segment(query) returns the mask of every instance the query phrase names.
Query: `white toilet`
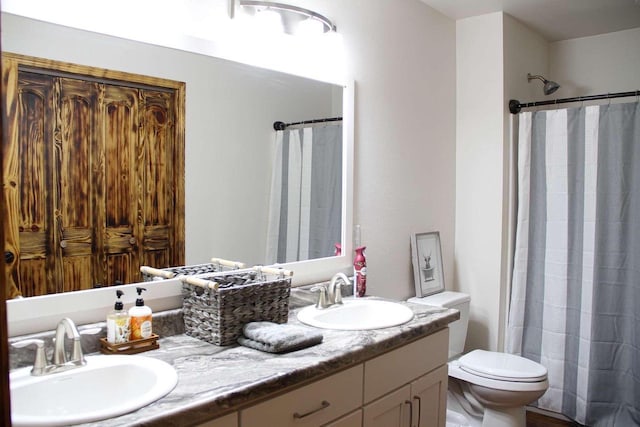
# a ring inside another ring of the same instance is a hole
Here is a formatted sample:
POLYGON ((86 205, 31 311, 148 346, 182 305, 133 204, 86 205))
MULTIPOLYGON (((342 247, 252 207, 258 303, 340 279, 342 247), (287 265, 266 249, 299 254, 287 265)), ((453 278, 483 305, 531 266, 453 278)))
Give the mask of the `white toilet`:
POLYGON ((467 294, 446 291, 422 298, 415 297, 408 300, 413 303, 456 309, 460 311, 460 319, 450 324, 449 361, 449 386, 447 404, 447 427, 526 427, 525 406, 541 397, 548 388, 547 371, 545 367, 535 362, 516 355, 480 350, 475 350, 461 356, 464 346, 468 326, 470 298, 467 294))

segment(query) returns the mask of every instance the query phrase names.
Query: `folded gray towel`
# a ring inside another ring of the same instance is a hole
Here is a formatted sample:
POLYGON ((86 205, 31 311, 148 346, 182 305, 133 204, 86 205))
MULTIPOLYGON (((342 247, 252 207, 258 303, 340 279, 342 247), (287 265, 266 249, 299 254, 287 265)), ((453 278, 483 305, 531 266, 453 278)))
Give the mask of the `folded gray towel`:
POLYGON ((244 336, 239 336, 238 341, 241 345, 258 350, 273 353, 282 353, 297 350, 318 344, 323 341, 323 336, 321 332, 300 326, 285 324, 278 324, 270 322, 250 322, 243 327, 243 332, 244 336))

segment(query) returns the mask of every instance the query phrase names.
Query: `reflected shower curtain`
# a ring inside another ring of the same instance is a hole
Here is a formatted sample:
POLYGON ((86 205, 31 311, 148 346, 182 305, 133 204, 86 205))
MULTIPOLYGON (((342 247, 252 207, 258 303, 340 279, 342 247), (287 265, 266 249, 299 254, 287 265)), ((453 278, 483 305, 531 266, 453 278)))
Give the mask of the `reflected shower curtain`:
POLYGON ((267 263, 281 263, 332 256, 335 250, 335 243, 341 242, 342 182, 342 124, 323 124, 312 127, 280 131, 276 131, 275 140, 275 156, 272 179, 268 226, 266 258, 267 263))
POLYGON ((548 368, 550 389, 538 402, 539 407, 560 413, 588 426, 640 426, 640 103, 629 103, 519 114, 518 161, 518 214, 512 290, 507 337, 507 351, 535 360, 548 368))

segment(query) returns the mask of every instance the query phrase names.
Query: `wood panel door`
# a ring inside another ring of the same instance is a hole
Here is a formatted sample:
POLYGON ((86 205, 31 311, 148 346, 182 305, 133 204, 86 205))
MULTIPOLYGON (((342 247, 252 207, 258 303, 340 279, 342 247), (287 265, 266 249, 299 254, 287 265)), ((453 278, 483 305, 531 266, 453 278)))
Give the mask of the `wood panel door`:
POLYGON ((141 235, 137 225, 142 208, 137 196, 140 186, 138 171, 138 134, 140 109, 139 108, 139 90, 120 86, 106 85, 103 104, 104 157, 99 164, 99 179, 105 195, 100 200, 100 223, 104 225, 103 240, 97 253, 102 268, 101 279, 105 283, 114 283, 120 281, 127 283, 139 281, 138 269, 140 262, 138 241, 141 235))
POLYGON ((59 99, 54 99, 54 113, 56 117, 56 126, 53 139, 52 185, 46 187, 45 192, 51 193, 55 224, 50 232, 52 239, 50 243, 49 252, 53 259, 53 271, 52 284, 57 286, 56 292, 62 292, 92 288, 95 283, 103 283, 101 272, 101 260, 96 255, 102 246, 100 203, 102 196, 101 185, 95 165, 100 163, 104 155, 100 145, 101 137, 100 102, 102 87, 98 83, 68 78, 54 78, 54 87, 59 94, 59 99))
MULTIPOLYGON (((156 88, 131 82, 76 76, 83 67, 66 64, 74 73, 54 72, 29 67, 21 68, 21 62, 54 65, 58 63, 6 54, 3 60, 3 97, 6 106, 3 141, 5 153, 3 188, 8 204, 4 225, 7 251, 16 257, 7 267, 9 275, 8 296, 29 296, 92 288, 95 284, 110 285, 118 281, 128 283, 141 281, 139 266, 144 264, 159 267, 184 264, 184 131, 178 127, 184 126, 184 85, 173 81, 174 88, 156 88)), ((121 73, 87 69, 102 77, 111 74, 121 77, 130 77, 121 73)))
POLYGON ((16 116, 22 125, 16 126, 11 139, 5 139, 5 154, 10 166, 6 169, 6 188, 10 193, 7 218, 4 219, 7 232, 7 251, 21 259, 13 261, 17 266, 11 277, 24 296, 37 295, 56 292, 57 288, 53 281, 53 270, 54 260, 49 251, 54 237, 51 232, 55 223, 52 194, 46 190, 53 184, 53 131, 55 127, 55 117, 53 113, 54 94, 53 79, 48 76, 25 73, 17 86, 16 116))
POLYGON ((174 97, 170 93, 148 90, 143 93, 142 102, 139 155, 142 167, 139 178, 142 188, 140 194, 140 201, 142 205, 140 231, 143 241, 141 256, 143 265, 160 266, 170 266, 178 243, 176 236, 172 231, 174 227, 173 220, 185 214, 175 213, 175 190, 171 179, 177 172, 175 166, 178 162, 174 161, 173 140, 175 121, 173 111, 174 97))

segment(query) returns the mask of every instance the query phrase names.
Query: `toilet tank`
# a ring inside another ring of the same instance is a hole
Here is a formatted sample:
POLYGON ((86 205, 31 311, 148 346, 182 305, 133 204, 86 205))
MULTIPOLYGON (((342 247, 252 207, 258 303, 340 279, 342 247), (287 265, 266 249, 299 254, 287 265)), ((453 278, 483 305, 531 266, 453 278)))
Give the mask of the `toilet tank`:
POLYGON ((456 309, 460 311, 460 319, 449 324, 450 331, 449 346, 449 359, 459 356, 463 353, 466 338, 469 316, 470 295, 464 293, 448 291, 444 291, 436 294, 421 298, 421 303, 441 307, 456 309))

